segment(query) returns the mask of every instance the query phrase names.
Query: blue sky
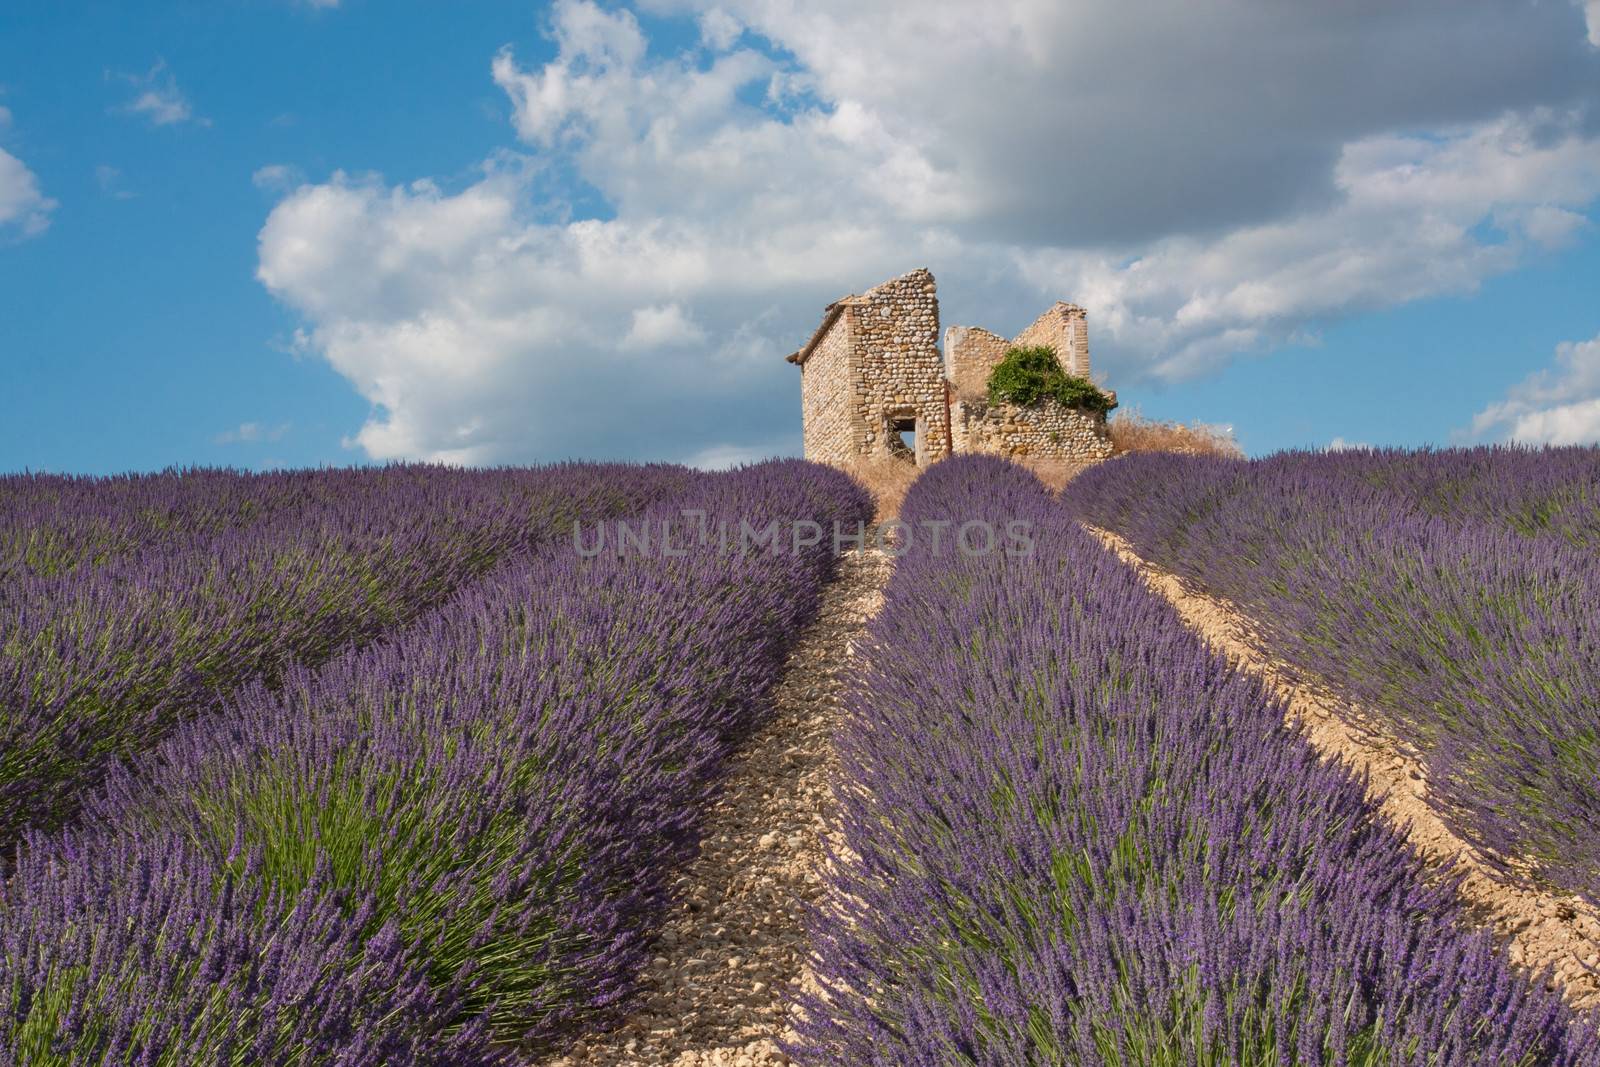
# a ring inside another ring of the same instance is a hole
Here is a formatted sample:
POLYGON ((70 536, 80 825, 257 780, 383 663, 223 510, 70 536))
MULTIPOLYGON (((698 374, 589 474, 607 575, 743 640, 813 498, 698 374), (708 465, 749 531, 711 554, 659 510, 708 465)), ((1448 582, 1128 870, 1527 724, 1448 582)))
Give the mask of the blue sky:
POLYGON ((1590 220, 1600 184, 1600 4, 1444 1, 1391 5, 1176 4, 928 3, 913 27, 889 3, 653 0, 648 5, 255 1, 175 4, 23 3, 0 12, 0 468, 109 472, 180 464, 295 465, 407 458, 516 463, 581 455, 716 462, 798 450, 798 378, 781 357, 804 341, 826 301, 921 265, 937 274, 944 320, 1013 333, 1057 297, 1088 306, 1095 368, 1128 405, 1156 417, 1230 424, 1251 452, 1327 444, 1600 439, 1600 235, 1590 220))

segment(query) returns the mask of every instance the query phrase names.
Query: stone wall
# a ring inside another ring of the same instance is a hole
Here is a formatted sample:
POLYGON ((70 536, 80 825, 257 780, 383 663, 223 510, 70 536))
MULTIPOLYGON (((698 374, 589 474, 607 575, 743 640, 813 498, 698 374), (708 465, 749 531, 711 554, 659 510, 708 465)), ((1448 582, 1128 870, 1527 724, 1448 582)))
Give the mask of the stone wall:
POLYGON ((854 371, 846 316, 835 316, 800 367, 801 381, 804 457, 809 460, 837 465, 844 464, 850 453, 850 442, 860 437, 853 397, 854 371))
POLYGON ((945 372, 956 397, 973 400, 986 398, 989 377, 993 369, 1003 358, 1010 345, 1005 339, 987 330, 977 327, 950 326, 945 332, 944 341, 945 372))
POLYGON ((850 345, 855 372, 854 404, 858 436, 852 442, 852 451, 865 455, 886 454, 890 419, 897 417, 916 418, 916 460, 920 465, 941 458, 950 452, 949 420, 942 360, 938 351, 938 311, 935 282, 929 270, 920 269, 881 284, 846 302, 842 318, 848 320, 850 345))
POLYGON ((1027 346, 1046 345, 1055 349, 1058 359, 1066 373, 1086 378, 1091 378, 1089 358, 1086 311, 1079 306, 1058 301, 1012 341, 1013 346, 1027 346))
POLYGON ((955 452, 989 453, 1012 457, 1027 457, 1092 461, 1108 458, 1112 450, 1104 414, 1065 407, 1052 401, 1026 407, 957 397, 952 406, 952 435, 955 452))

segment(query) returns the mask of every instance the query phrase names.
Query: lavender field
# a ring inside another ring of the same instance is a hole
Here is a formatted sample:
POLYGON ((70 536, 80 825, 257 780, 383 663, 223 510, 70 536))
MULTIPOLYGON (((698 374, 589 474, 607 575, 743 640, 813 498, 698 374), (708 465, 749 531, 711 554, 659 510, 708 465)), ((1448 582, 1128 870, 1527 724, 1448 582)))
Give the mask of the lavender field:
POLYGON ((1287 453, 1250 463, 1171 455, 1141 455, 1088 472, 1066 491, 1067 509, 1128 539, 1144 557, 1241 607, 1282 657, 1382 716, 1421 755, 1444 815, 1458 834, 1509 869, 1531 864, 1540 882, 1600 903, 1600 586, 1600 449, 1480 449, 1435 452, 1365 451, 1333 455, 1287 453))
MULTIPOLYGON (((894 574, 839 747, 849 782, 840 819, 848 850, 816 930, 823 990, 808 1000, 797 1053, 806 1064, 1553 1064, 1597 1062, 1594 1026, 1519 972, 1457 902, 1450 879, 1429 871, 1395 830, 1376 818, 1358 779, 1319 758, 1258 681, 1237 671, 1185 628, 1172 608, 1079 526, 1080 509, 1178 485, 1179 460, 1112 462, 1090 473, 1059 504, 1027 473, 996 459, 956 457, 918 480, 901 511, 906 522, 1028 517, 1038 537, 1034 559, 911 551, 894 574)), ((1249 483, 1245 464, 1219 465, 1249 483)))
MULTIPOLYGON (((475 471, 420 467, 246 475, 207 470, 102 480, 17 475, 0 487, 0 1065, 684 1063, 635 1053, 583 1060, 584 1039, 621 1033, 671 954, 668 924, 722 922, 687 882, 731 766, 756 738, 840 562, 830 537, 791 542, 792 528, 855 529, 874 515, 872 495, 838 469, 773 460, 725 473, 603 464, 475 471), (684 540, 678 551, 586 552, 573 524, 657 529, 686 517, 786 531, 767 547, 684 540)), ((1056 496, 1021 466, 979 455, 945 459, 914 482, 899 512, 906 529, 1025 526, 1030 551, 959 551, 955 542, 901 537, 880 610, 831 664, 847 694, 829 739, 831 802, 815 814, 835 834, 808 923, 807 967, 780 992, 791 1022, 760 1060, 705 1041, 693 1064, 793 1062, 809 1065, 1600 1065, 1598 1018, 1518 961, 1460 894, 1460 873, 1420 853, 1353 772, 1315 748, 1270 684, 1230 662, 1094 535, 1114 530, 1148 560, 1246 611, 1276 655, 1376 711, 1422 760, 1444 816, 1511 879, 1600 899, 1600 667, 1591 624, 1600 601, 1600 450, 1286 454, 1259 461, 1138 454, 1090 468, 1056 496)), ((737 973, 740 955, 685 964, 737 973)), ((794 846, 754 827, 762 851, 794 846)))
POLYGON ((461 473, 418 467, 242 476, 218 471, 96 480, 29 475, 5 479, 0 492, 0 623, 5 653, 0 673, 0 846, 13 844, 24 829, 59 825, 111 761, 133 757, 183 720, 216 710, 231 692, 251 681, 274 682, 293 664, 313 665, 413 620, 505 558, 566 533, 573 518, 624 514, 670 491, 682 475, 669 469, 577 467, 461 473))
POLYGON ((718 476, 667 468, 581 467, 474 473, 416 469, 252 479, 165 477, 130 485, 29 479, 8 488, 4 782, 12 838, 0 891, 0 1063, 499 1063, 614 1009, 638 971, 675 865, 694 848, 698 815, 725 754, 751 726, 791 636, 812 610, 834 558, 827 552, 721 554, 714 545, 675 556, 579 558, 569 538, 573 519, 662 520, 692 508, 716 520, 856 522, 871 513, 868 497, 841 474, 798 462, 773 462, 718 476))

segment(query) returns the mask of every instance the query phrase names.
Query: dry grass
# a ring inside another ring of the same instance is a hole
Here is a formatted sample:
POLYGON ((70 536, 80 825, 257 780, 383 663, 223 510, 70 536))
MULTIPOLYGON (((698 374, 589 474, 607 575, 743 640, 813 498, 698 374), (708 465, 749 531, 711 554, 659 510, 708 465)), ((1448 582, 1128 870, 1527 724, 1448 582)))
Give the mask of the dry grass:
POLYGON ((1032 472, 1045 486, 1050 492, 1058 494, 1073 477, 1095 465, 1096 461, 1088 461, 1038 457, 1012 457, 1015 462, 1032 472))
POLYGON ((1244 454, 1228 429, 1197 423, 1189 424, 1152 420, 1135 411, 1115 416, 1109 423, 1109 430, 1115 454, 1156 451, 1243 458, 1244 454))
POLYGON ((910 462, 885 456, 859 458, 847 466, 846 471, 873 494, 877 502, 875 521, 882 522, 898 516, 900 505, 907 491, 923 469, 910 462))
MULTIPOLYGON (((907 462, 885 457, 861 458, 846 467, 846 471, 873 494, 877 503, 875 521, 881 523, 897 517, 906 492, 927 467, 919 467, 907 462)), ((1029 470, 1053 493, 1058 493, 1074 476, 1092 466, 1093 462, 1046 458, 1010 457, 1015 462, 1029 470)))

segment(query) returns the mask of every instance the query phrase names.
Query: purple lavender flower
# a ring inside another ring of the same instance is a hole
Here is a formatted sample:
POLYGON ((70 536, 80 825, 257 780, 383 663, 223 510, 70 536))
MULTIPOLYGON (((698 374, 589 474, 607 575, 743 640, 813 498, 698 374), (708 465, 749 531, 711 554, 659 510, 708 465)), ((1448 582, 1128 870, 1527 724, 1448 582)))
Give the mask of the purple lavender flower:
MULTIPOLYGON (((614 1015, 626 1002, 669 899, 674 870, 691 856, 725 756, 758 721, 793 636, 813 611, 833 561, 830 545, 777 553, 693 546, 680 555, 580 557, 570 543, 554 542, 510 560, 392 638, 284 670, 277 686, 256 682, 111 773, 82 806, 97 836, 34 835, 0 896, 0 998, 0 1060, 47 1050, 65 1062, 497 1063, 513 1044, 533 1052, 563 1031, 614 1015)), ((840 473, 800 462, 774 462, 719 475, 677 474, 675 490, 640 513, 654 522, 695 509, 715 518, 857 523, 871 514, 868 496, 840 473)))
POLYGON ((1515 872, 1515 861, 1533 860, 1542 880, 1600 903, 1600 582, 1600 448, 1496 448, 1427 452, 1290 453, 1252 462, 1138 454, 1089 472, 1067 489, 1067 504, 1076 514, 1127 536, 1145 557, 1238 604, 1260 627, 1270 646, 1293 664, 1386 718, 1394 734, 1416 748, 1427 767, 1430 796, 1454 831, 1515 872))
POLYGON ((1365 800, 1362 785, 1285 725, 1281 704, 1188 632, 1170 606, 1100 546, 1024 471, 997 459, 958 456, 930 470, 910 491, 901 514, 908 520, 1031 520, 1037 549, 1030 559, 910 552, 899 566, 871 632, 840 741, 845 851, 813 933, 824 995, 807 997, 795 1055, 809 1064, 1558 1064, 1600 1063, 1592 1021, 1578 1020, 1463 920, 1451 879, 1432 875, 1365 800))

